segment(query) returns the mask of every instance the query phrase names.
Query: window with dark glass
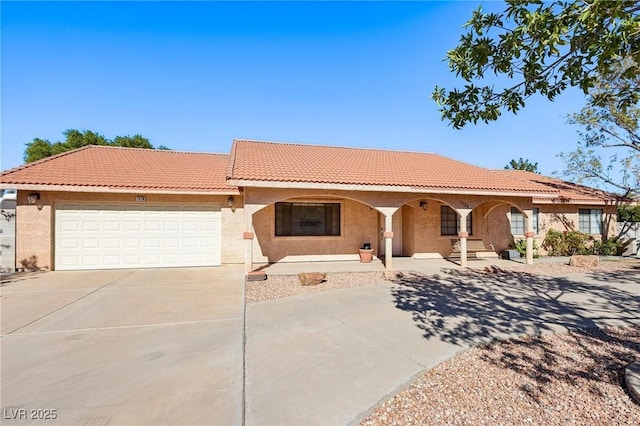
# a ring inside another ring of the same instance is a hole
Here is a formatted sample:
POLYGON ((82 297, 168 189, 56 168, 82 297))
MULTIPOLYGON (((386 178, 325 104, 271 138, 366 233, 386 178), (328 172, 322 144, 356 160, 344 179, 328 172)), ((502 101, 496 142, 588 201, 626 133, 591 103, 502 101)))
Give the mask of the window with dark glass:
MULTIPOLYGON (((514 235, 522 235, 526 232, 525 225, 525 216, 521 211, 514 207, 511 207, 511 233, 514 235)), ((533 208, 532 227, 535 233, 538 234, 538 222, 539 208, 533 208)))
POLYGON ((340 203, 310 203, 288 202, 280 202, 275 204, 275 236, 340 236, 340 203))
MULTIPOLYGON (((451 207, 447 206, 441 206, 441 235, 453 235, 457 236, 459 229, 459 222, 458 215, 451 207)), ((470 212, 466 219, 467 232, 471 235, 472 233, 472 213, 470 212)))
POLYGON ((579 230, 584 233, 596 235, 598 234, 602 234, 602 217, 603 209, 579 209, 579 230))

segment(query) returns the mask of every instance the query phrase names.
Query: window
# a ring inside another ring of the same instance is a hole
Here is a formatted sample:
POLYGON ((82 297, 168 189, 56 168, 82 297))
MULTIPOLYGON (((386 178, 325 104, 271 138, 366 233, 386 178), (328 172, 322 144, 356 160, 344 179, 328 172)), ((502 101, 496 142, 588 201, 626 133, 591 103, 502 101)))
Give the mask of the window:
MULTIPOLYGON (((441 235, 458 235, 459 227, 459 220, 458 215, 451 207, 447 206, 441 206, 441 235)), ((470 212, 466 219, 467 232, 471 235, 472 233, 472 213, 470 212)))
MULTIPOLYGON (((521 211, 514 207, 511 207, 511 235, 522 235, 526 232, 525 220, 525 216, 521 211)), ((539 208, 533 208, 532 226, 535 233, 538 234, 538 222, 539 208)))
POLYGON ((591 234, 602 234, 602 209, 579 209, 579 230, 584 233, 591 234))
POLYGON ((340 203, 302 203, 280 202, 275 204, 275 236, 340 236, 340 203))

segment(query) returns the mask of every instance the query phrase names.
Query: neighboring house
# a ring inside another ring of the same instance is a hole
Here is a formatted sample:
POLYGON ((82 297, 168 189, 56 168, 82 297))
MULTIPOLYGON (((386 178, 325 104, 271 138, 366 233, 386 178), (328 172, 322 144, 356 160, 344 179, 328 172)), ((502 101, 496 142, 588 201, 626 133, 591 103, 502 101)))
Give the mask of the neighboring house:
POLYGON ((485 169, 434 154, 235 140, 230 155, 90 146, 2 172, 2 187, 18 189, 17 224, 17 264, 50 269, 87 269, 168 266, 205 266, 244 262, 247 272, 264 263, 307 260, 357 259, 358 248, 368 243, 391 270, 393 256, 412 256, 418 258, 448 257, 456 241, 461 248, 461 264, 467 264, 466 247, 469 239, 481 240, 498 251, 508 248, 514 239, 526 239, 529 250, 527 261, 532 262, 534 238, 540 243, 547 229, 579 229, 601 239, 615 234, 615 198, 601 191, 526 172, 485 169))
POLYGON ((14 272, 16 268, 15 249, 15 213, 17 192, 13 191, 3 191, 0 201, 0 272, 5 273, 9 273, 14 272))

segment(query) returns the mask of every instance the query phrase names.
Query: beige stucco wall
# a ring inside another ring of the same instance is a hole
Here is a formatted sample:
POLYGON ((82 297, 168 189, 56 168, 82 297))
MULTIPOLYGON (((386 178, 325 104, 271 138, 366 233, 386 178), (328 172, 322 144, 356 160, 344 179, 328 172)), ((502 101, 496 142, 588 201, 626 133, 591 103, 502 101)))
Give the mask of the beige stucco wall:
POLYGON ((146 198, 145 204, 166 204, 213 205, 221 207, 222 246, 222 263, 243 263, 243 247, 242 232, 244 224, 243 200, 241 195, 234 195, 235 212, 227 204, 228 195, 189 195, 183 194, 175 195, 135 193, 137 194, 107 193, 40 192, 41 199, 34 205, 28 205, 27 196, 30 191, 18 191, 18 195, 16 211, 16 267, 20 268, 29 267, 33 269, 51 269, 53 265, 54 251, 54 211, 56 202, 91 202, 136 203, 135 197, 143 194, 146 198))
MULTIPOLYGON (((457 236, 440 236, 440 205, 447 204, 454 208, 473 208, 473 231, 469 238, 482 238, 486 244, 492 244, 497 251, 508 248, 513 239, 522 239, 524 235, 512 236, 510 230, 510 208, 532 209, 531 198, 429 194, 308 190, 298 189, 246 188, 244 195, 235 195, 234 209, 229 208, 227 201, 228 195, 181 195, 53 192, 41 192, 41 198, 34 206, 27 203, 28 191, 19 191, 16 212, 16 266, 49 269, 53 267, 54 215, 55 203, 64 201, 134 203, 136 195, 146 195, 147 203, 170 204, 203 204, 220 206, 222 222, 222 263, 242 263, 244 258, 243 231, 255 232, 253 256, 255 262, 275 262, 288 255, 356 254, 363 242, 370 242, 376 253, 379 253, 381 229, 384 219, 380 212, 398 207, 396 214, 402 218, 402 254, 407 257, 417 253, 437 253, 447 257, 451 251, 451 240, 457 236), (341 202, 341 237, 275 237, 274 202, 286 200, 335 201, 341 202), (248 204, 247 208, 257 210, 253 217, 253 227, 249 226, 246 218, 244 202, 248 204), (424 211, 419 204, 422 199, 428 203, 424 211)), ((540 204, 539 231, 535 238, 540 247, 548 229, 569 230, 578 228, 578 209, 583 208, 601 208, 608 236, 616 234, 616 206, 540 204)))
POLYGON ((546 254, 546 251, 542 247, 542 243, 549 229, 553 229, 561 232, 575 230, 579 230, 579 209, 603 209, 603 235, 593 235, 595 239, 610 238, 617 235, 616 205, 572 205, 550 204, 543 205, 536 205, 539 209, 539 231, 535 238, 535 240, 540 249, 541 254, 546 254))
POLYGON ((355 201, 333 198, 296 198, 295 200, 307 202, 321 201, 326 202, 341 202, 341 236, 275 237, 275 204, 271 204, 253 214, 253 222, 256 244, 254 251, 254 262, 276 262, 287 256, 338 254, 358 254, 358 248, 365 242, 371 243, 373 248, 377 251, 377 220, 378 212, 366 205, 355 201))
POLYGON ((46 199, 43 194, 42 198, 36 205, 29 205, 26 200, 27 193, 19 191, 18 194, 16 210, 16 268, 30 270, 47 269, 51 269, 53 264, 52 230, 53 226, 50 200, 46 199))
MULTIPOLYGON (((441 235, 441 206, 446 204, 439 201, 426 199, 428 207, 424 211, 419 205, 419 200, 408 203, 407 207, 411 207, 414 213, 414 234, 403 234, 403 243, 413 245, 413 251, 407 246, 403 254, 408 256, 418 253, 438 253, 446 258, 451 252, 452 240, 458 239, 457 235, 445 236, 441 235)), ((508 248, 512 240, 510 230, 510 223, 507 214, 510 210, 512 204, 507 204, 503 201, 487 200, 476 206, 472 211, 472 231, 469 236, 470 239, 482 239, 486 245, 492 244, 497 252, 508 248)), ((530 203, 522 199, 513 199, 512 203, 525 207, 530 207, 530 203)), ((409 231, 408 225, 404 228, 409 231)))

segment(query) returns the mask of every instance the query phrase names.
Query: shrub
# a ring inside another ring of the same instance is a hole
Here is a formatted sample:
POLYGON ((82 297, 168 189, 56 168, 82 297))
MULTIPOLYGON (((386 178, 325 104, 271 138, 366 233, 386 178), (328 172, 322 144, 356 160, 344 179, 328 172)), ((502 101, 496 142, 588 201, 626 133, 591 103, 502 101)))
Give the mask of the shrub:
POLYGON ((623 243, 616 237, 609 239, 605 241, 601 241, 595 240, 592 247, 593 254, 607 256, 614 256, 619 254, 622 249, 623 243))
POLYGON ((570 231, 565 234, 565 238, 567 242, 567 255, 584 254, 588 253, 587 243, 589 240, 589 235, 583 233, 578 231, 570 231))
POLYGON ((547 233, 542 245, 548 252, 550 256, 569 256, 577 254, 585 254, 589 252, 587 245, 589 239, 588 235, 578 231, 561 232, 551 229, 547 233))
POLYGON ((567 251, 567 246, 566 241, 562 232, 557 231, 553 229, 549 229, 543 242, 543 246, 548 252, 549 256, 560 256, 564 255, 567 251))
MULTIPOLYGON (((526 240, 520 239, 515 241, 511 244, 511 247, 518 251, 521 257, 526 257, 526 240)), ((535 240, 533 242, 533 257, 535 258, 539 258, 540 256, 539 252, 539 248, 535 240)))

